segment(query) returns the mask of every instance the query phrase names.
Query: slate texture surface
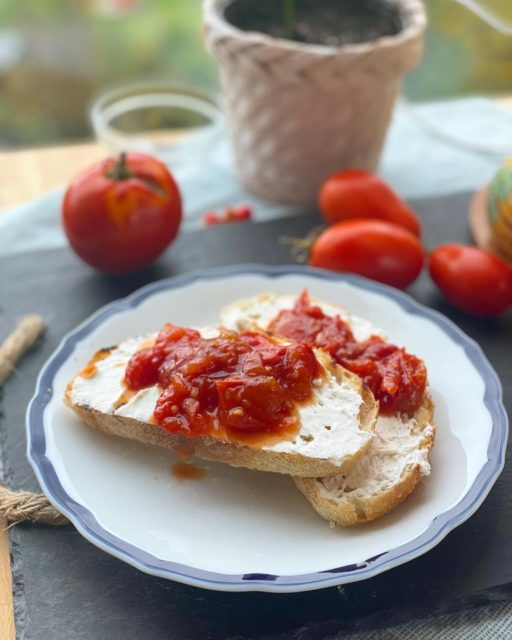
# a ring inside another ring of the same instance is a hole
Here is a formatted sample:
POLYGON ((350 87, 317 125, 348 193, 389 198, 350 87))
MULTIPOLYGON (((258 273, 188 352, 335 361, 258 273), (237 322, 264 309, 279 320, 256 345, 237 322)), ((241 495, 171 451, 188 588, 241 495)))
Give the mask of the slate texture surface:
MULTIPOLYGON (((87 543, 71 526, 61 528, 18 526, 11 529, 17 631, 19 639, 181 640, 271 638, 323 639, 345 631, 386 626, 429 612, 442 612, 497 600, 512 599, 512 547, 509 540, 512 521, 512 471, 508 465, 480 510, 429 553, 409 563, 364 582, 310 593, 279 595, 255 593, 235 594, 210 592, 145 575, 87 543)), ((25 455, 24 413, 40 369, 63 335, 100 306, 158 278, 217 265, 243 263, 285 264, 292 262, 288 248, 277 240, 284 234, 302 236, 321 221, 316 214, 264 223, 221 226, 184 234, 157 265, 131 278, 105 278, 86 267, 65 249, 41 252, 0 260, 0 339, 6 336, 21 313, 36 312, 44 315, 49 327, 45 338, 25 357, 5 387, 0 402, 0 434, 6 483, 15 488, 37 491, 38 486, 25 455)), ((512 313, 494 321, 469 318, 448 307, 424 273, 409 291, 416 299, 445 313, 481 345, 502 380, 508 414, 512 415, 512 313)), ((424 238, 427 248, 444 241, 469 241, 466 218, 469 196, 462 195, 413 203, 424 221, 424 238)))

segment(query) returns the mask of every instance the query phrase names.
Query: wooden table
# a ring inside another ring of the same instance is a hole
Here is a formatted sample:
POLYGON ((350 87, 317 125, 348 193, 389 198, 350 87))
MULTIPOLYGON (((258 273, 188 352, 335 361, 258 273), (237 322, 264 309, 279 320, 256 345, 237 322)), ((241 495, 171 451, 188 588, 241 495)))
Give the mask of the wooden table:
MULTIPOLYGON (((95 143, 85 143, 83 144, 0 153, 0 213, 4 209, 39 196, 51 189, 67 183, 80 170, 106 156, 106 150, 102 145, 95 143)), ((0 640, 15 640, 15 633, 8 535, 5 523, 0 518, 0 640)))
POLYGON ((65 184, 81 170, 88 165, 105 157, 107 153, 104 147, 97 143, 85 143, 81 144, 0 153, 0 214, 3 209, 37 197, 51 189, 65 184))

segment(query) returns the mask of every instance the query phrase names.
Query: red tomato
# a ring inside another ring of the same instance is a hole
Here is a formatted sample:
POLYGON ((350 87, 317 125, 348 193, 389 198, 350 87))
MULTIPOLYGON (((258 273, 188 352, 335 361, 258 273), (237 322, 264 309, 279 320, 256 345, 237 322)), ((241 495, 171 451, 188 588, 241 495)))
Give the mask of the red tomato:
POLYGON ((509 308, 512 304, 512 270, 505 261, 494 255, 483 251, 475 247, 457 244, 446 244, 438 247, 433 251, 430 257, 429 268, 431 277, 442 292, 453 305, 461 310, 474 315, 488 317, 498 316, 509 308))
POLYGON ((203 222, 204 226, 210 226, 220 224, 238 222, 247 221, 252 218, 252 210, 249 206, 243 205, 236 206, 231 206, 225 209, 225 210, 221 215, 213 211, 206 212, 203 216, 203 222))
POLYGON ((319 191, 319 205, 324 218, 330 224, 353 218, 367 218, 378 219, 396 224, 405 228, 417 236, 421 236, 421 223, 413 211, 387 184, 374 174, 362 170, 352 169, 338 172, 326 180, 319 191))
POLYGON ((176 237, 182 217, 181 197, 176 183, 164 164, 152 157, 141 153, 129 153, 105 160, 91 167, 77 177, 67 189, 62 206, 62 221, 65 232, 74 251, 87 263, 107 273, 123 273, 138 269, 154 261, 176 237))
POLYGON ((400 288, 408 287, 418 277, 424 262, 424 250, 417 237, 402 227, 378 220, 368 220, 356 219, 340 222, 328 228, 320 234, 313 244, 309 260, 310 265, 337 271, 354 273, 400 288))

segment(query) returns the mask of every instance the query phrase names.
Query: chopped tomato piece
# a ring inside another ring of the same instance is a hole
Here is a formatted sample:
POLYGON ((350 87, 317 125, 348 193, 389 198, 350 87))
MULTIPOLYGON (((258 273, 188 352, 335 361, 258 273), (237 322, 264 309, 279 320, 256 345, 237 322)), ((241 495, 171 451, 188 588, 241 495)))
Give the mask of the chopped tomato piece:
POLYGON ((372 336, 364 341, 356 341, 348 324, 338 315, 328 316, 317 306, 311 303, 306 289, 299 297, 293 309, 283 310, 275 317, 269 326, 269 330, 275 333, 329 352, 334 361, 361 377, 379 402, 381 414, 389 414, 399 412, 410 414, 414 413, 422 403, 427 381, 426 365, 419 358, 377 336, 372 336))
POLYGON ((166 324, 153 345, 134 354, 127 365, 124 382, 134 390, 158 384, 163 388, 153 413, 157 424, 171 432, 178 432, 187 436, 212 435, 238 440, 259 434, 287 435, 299 429, 296 404, 312 398, 312 380, 320 375, 320 366, 311 347, 303 343, 282 344, 275 339, 259 333, 222 330, 217 338, 204 339, 198 331, 166 324))

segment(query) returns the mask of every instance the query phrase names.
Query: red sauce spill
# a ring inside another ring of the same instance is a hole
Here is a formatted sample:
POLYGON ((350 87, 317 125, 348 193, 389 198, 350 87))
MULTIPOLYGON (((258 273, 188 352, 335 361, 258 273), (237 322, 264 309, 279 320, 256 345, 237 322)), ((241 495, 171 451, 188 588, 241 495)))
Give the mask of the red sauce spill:
POLYGON ((82 370, 80 373, 81 377, 88 378, 92 378, 97 372, 97 362, 98 362, 106 358, 110 353, 112 349, 103 349, 97 352, 89 362, 82 370))
POLYGON ((130 389, 125 389, 118 399, 117 399, 113 405, 113 409, 116 410, 128 403, 128 401, 134 397, 137 391, 130 389))
MULTIPOLYGON (((183 460, 191 457, 195 452, 195 442, 189 438, 183 437, 177 444, 175 450, 179 457, 183 460)), ((153 415, 153 424, 157 424, 156 421, 153 415)))
POLYGON ((255 332, 236 332, 223 330, 217 338, 203 339, 198 331, 167 324, 159 334, 154 345, 139 351, 130 358, 125 375, 125 383, 131 389, 139 389, 157 384, 163 388, 154 411, 155 422, 167 431, 192 437, 208 435, 227 440, 249 442, 254 444, 293 436, 300 428, 296 405, 312 398, 312 380, 320 375, 321 370, 311 347, 304 343, 281 344, 274 338, 255 332))
POLYGON ((171 468, 171 472, 176 479, 181 481, 186 480, 196 480, 200 479, 204 477, 206 472, 202 469, 191 463, 186 463, 181 461, 173 464, 171 468))
POLYGON ((377 336, 373 336, 363 341, 356 341, 349 326, 338 316, 328 316, 317 306, 311 304, 307 290, 303 290, 292 310, 282 310, 271 322, 269 330, 293 340, 305 342, 314 347, 323 349, 329 352, 334 361, 361 377, 370 389, 380 404, 380 413, 387 414, 399 412, 411 414, 417 410, 422 402, 426 386, 427 374, 425 365, 419 358, 377 336))

